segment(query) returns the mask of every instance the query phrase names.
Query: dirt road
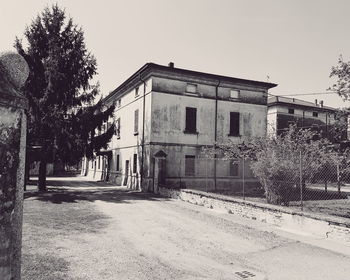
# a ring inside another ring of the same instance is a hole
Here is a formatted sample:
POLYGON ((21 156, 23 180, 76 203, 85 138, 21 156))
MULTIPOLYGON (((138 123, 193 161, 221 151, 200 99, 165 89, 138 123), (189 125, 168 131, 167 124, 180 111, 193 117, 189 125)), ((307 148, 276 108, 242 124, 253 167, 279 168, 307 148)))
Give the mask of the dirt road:
MULTIPOLYGON (((99 183, 85 182, 78 179, 66 178, 50 182, 53 187, 47 194, 28 193, 25 200, 24 251, 23 271, 24 279, 185 279, 299 279, 330 279, 345 280, 350 278, 350 256, 345 254, 311 245, 312 238, 289 233, 284 234, 270 226, 241 218, 231 214, 217 212, 213 210, 179 201, 133 192, 99 183), (40 278, 35 274, 35 266, 40 260, 45 263, 45 259, 57 262, 57 267, 49 268, 55 271, 46 277, 40 278), (303 238, 311 242, 302 242, 303 238)), ((327 243, 325 247, 333 248, 331 243, 327 243)))

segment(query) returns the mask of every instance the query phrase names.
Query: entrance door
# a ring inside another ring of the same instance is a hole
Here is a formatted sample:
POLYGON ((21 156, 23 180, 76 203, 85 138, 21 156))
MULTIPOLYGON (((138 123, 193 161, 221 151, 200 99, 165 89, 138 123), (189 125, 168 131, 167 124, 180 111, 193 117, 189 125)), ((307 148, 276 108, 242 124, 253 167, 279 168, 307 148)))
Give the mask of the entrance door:
POLYGON ((123 185, 126 186, 128 181, 129 169, 129 160, 126 160, 125 163, 125 169, 124 180, 123 185))

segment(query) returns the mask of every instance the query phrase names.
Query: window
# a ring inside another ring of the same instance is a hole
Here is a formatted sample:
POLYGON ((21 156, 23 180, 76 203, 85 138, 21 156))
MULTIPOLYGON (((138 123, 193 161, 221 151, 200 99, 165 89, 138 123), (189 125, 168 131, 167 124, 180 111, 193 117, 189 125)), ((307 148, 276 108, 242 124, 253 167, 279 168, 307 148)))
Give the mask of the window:
POLYGON ((239 97, 239 90, 235 90, 231 89, 230 92, 230 98, 234 99, 238 99, 239 97))
POLYGON ((98 169, 100 169, 100 161, 101 159, 100 158, 102 157, 98 156, 98 169))
POLYGON ((135 96, 136 98, 139 94, 139 87, 136 87, 135 90, 135 96))
POLYGON ((119 171, 120 169, 120 157, 119 153, 116 157, 116 171, 119 171))
POLYGON ((312 113, 313 117, 318 117, 318 112, 314 112, 312 113))
POLYGON ((118 99, 117 102, 117 107, 120 108, 121 106, 121 99, 118 99))
POLYGON ((195 174, 195 156, 191 155, 186 155, 185 158, 185 175, 188 176, 194 176, 195 174))
POLYGON ((190 107, 186 107, 186 123, 185 132, 188 133, 197 133, 196 128, 196 119, 197 109, 195 108, 190 107))
POLYGON ((138 133, 138 129, 139 117, 138 119, 139 114, 139 110, 137 110, 139 109, 135 110, 134 115, 134 135, 137 135, 138 133))
POLYGON ((237 112, 230 112, 230 131, 229 135, 232 136, 239 136, 240 132, 240 114, 237 112))
POLYGON ((288 111, 289 114, 294 114, 294 109, 293 108, 289 108, 288 111))
POLYGON ((116 121, 115 130, 115 134, 117 137, 118 140, 120 137, 120 119, 119 117, 116 121))
POLYGON ((237 177, 238 175, 238 170, 239 172, 238 166, 239 168, 238 162, 236 161, 231 160, 230 163, 230 176, 234 176, 237 177))
POLYGON ((296 124, 296 122, 294 121, 288 121, 288 127, 293 126, 297 125, 296 124))
POLYGON ((187 84, 186 88, 186 92, 189 93, 195 93, 193 94, 197 93, 197 85, 193 84, 187 84))
POLYGON ((137 154, 134 154, 133 157, 133 173, 137 173, 137 154))

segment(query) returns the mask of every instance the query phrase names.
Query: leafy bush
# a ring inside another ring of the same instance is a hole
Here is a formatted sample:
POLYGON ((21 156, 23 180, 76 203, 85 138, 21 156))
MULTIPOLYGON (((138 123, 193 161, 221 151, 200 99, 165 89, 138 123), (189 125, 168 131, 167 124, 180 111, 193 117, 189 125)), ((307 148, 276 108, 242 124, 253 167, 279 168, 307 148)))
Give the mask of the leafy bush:
MULTIPOLYGON (((343 156, 338 155, 338 153, 331 149, 328 140, 315 137, 316 133, 309 130, 298 129, 293 125, 283 135, 272 137, 246 139, 241 143, 230 142, 217 145, 214 153, 219 153, 230 159, 235 159, 239 158, 251 160, 251 169, 264 188, 266 198, 268 203, 282 205, 280 204, 288 205, 290 200, 300 191, 301 184, 305 189, 305 184, 313 179, 314 175, 329 165, 335 166, 345 159, 343 156)), ((214 154, 212 149, 211 154, 214 154)))

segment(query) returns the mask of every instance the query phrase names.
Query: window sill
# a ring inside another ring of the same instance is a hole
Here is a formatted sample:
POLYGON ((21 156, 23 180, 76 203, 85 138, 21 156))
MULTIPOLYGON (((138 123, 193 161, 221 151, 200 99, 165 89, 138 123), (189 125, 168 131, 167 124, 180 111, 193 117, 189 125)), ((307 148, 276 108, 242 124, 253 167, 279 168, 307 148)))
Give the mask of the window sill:
POLYGON ((198 135, 199 134, 198 131, 188 131, 184 130, 183 133, 186 134, 193 134, 198 135))
POLYGON ((199 96, 199 94, 197 93, 188 92, 184 92, 185 95, 195 96, 199 96))

